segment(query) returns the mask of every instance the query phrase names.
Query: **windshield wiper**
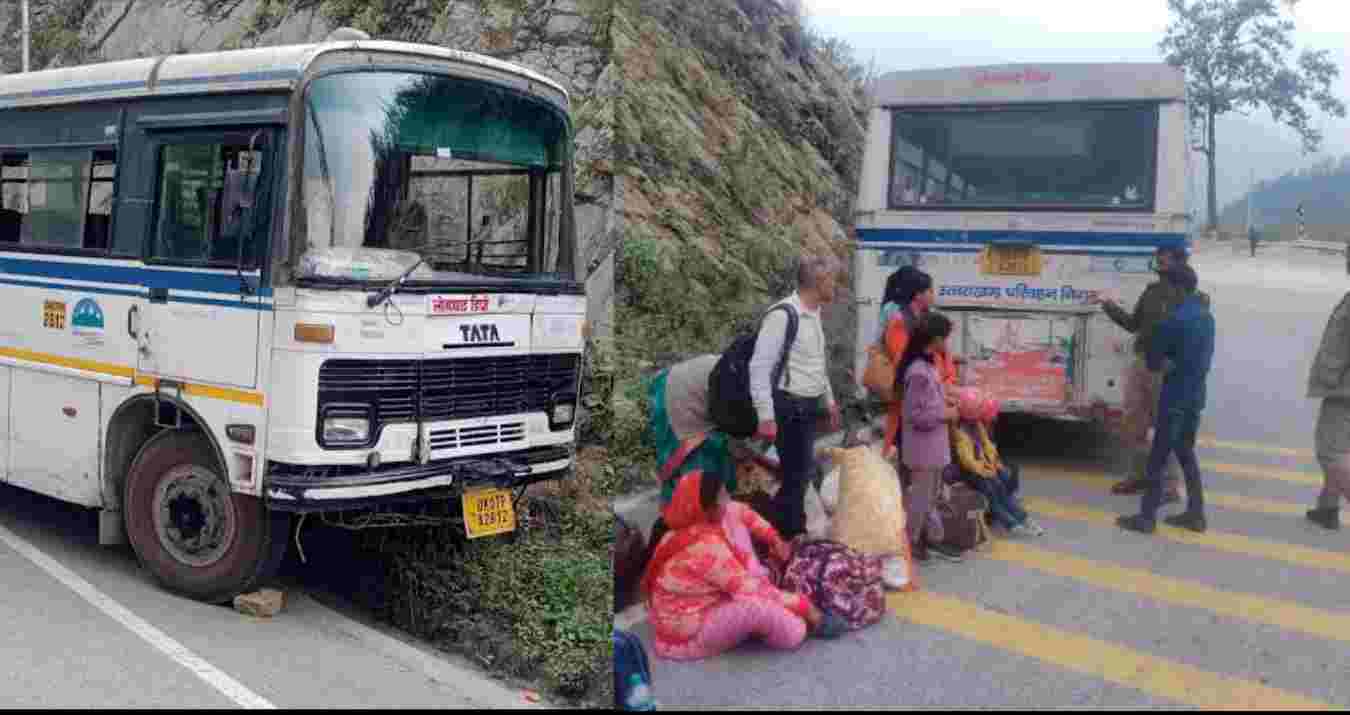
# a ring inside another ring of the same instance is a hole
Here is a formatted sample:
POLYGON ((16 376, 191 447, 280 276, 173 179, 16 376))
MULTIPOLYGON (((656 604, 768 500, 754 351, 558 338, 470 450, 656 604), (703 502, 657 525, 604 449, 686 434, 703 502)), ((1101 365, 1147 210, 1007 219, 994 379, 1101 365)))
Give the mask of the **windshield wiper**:
POLYGON ((427 260, 424 254, 409 268, 398 278, 393 281, 376 293, 368 297, 367 303, 369 308, 373 309, 385 301, 390 299, 394 294, 412 274, 419 267, 427 260))

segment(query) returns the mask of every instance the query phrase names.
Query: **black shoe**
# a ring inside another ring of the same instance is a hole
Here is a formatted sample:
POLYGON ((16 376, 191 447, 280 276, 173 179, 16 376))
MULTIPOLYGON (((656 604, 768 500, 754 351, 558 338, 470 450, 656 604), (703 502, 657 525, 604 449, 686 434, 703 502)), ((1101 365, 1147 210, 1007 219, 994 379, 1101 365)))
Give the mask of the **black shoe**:
POLYGON ((1330 530, 1340 530, 1340 525, 1339 508, 1316 508, 1306 512, 1307 519, 1324 528, 1330 530))
POLYGON ((928 548, 932 555, 945 561, 957 563, 962 561, 962 550, 947 544, 929 544, 928 548))
POLYGON ((1184 513, 1164 518, 1165 523, 1174 527, 1187 529, 1199 533, 1204 533, 1206 530, 1206 520, 1202 513, 1193 515, 1185 511, 1184 513))
POLYGON ((1120 528, 1147 534, 1153 534, 1156 529, 1156 521, 1148 518, 1141 514, 1130 516, 1121 516, 1115 521, 1120 528))

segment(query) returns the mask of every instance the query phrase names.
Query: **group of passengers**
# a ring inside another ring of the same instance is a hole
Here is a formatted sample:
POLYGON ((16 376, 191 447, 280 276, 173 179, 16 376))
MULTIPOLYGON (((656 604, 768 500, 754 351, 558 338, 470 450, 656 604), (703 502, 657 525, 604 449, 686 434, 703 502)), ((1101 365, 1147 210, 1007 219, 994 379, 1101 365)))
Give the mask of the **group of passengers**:
MULTIPOLYGON (((650 536, 640 588, 654 632, 655 654, 670 659, 704 658, 721 653, 754 636, 774 648, 793 649, 809 636, 833 637, 844 627, 799 594, 780 588, 774 577, 792 554, 792 542, 807 531, 805 498, 816 473, 815 443, 819 424, 838 431, 842 418, 828 381, 826 343, 820 308, 833 301, 842 266, 832 258, 805 257, 799 264, 796 292, 780 301, 796 311, 797 327, 776 383, 771 377, 785 346, 790 321, 784 311, 769 311, 761 322, 750 364, 750 391, 760 423, 755 438, 775 445, 779 467, 777 492, 763 514, 730 497, 738 492, 736 463, 750 458, 750 448, 719 433, 709 414, 709 379, 720 356, 703 355, 663 370, 650 382, 651 428, 660 467, 662 512, 650 536)), ((989 519, 1013 536, 1036 536, 1044 533, 1017 501, 1018 471, 1003 461, 990 433, 1000 405, 975 389, 958 387, 955 366, 947 345, 953 322, 935 310, 932 277, 908 266, 890 277, 884 294, 877 345, 894 364, 895 397, 888 406, 883 456, 895 461, 904 489, 904 519, 914 561, 961 560, 962 550, 944 541, 939 506, 950 484, 964 483, 989 499, 989 519)))

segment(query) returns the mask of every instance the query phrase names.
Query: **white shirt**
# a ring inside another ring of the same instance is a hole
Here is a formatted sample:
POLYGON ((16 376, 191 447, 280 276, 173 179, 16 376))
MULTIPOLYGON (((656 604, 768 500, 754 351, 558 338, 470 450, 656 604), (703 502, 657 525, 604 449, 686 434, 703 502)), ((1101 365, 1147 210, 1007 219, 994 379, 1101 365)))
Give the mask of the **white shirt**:
MULTIPOLYGON (((796 309, 799 318, 797 334, 788 355, 778 387, 794 396, 808 398, 825 396, 830 404, 835 403, 828 377, 826 343, 820 311, 805 308, 798 293, 794 293, 776 305, 787 304, 796 309)), ((750 391, 760 423, 775 420, 770 379, 782 351, 787 329, 788 317, 784 311, 774 309, 764 320, 756 341, 755 350, 750 362, 750 391)))

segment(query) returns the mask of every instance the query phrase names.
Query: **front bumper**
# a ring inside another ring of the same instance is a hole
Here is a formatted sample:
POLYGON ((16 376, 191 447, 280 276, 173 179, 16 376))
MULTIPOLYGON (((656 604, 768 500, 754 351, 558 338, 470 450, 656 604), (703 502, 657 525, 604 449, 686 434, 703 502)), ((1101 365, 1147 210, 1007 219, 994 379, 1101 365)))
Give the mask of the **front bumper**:
POLYGON ((396 465, 371 470, 366 468, 307 468, 290 465, 273 465, 265 481, 265 500, 269 509, 297 513, 363 509, 412 502, 454 498, 466 487, 491 486, 502 488, 517 488, 542 481, 564 478, 570 475, 574 460, 572 450, 565 445, 435 461, 426 464, 396 465))

